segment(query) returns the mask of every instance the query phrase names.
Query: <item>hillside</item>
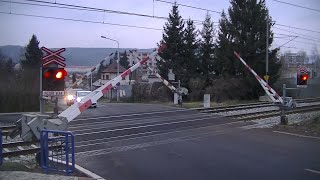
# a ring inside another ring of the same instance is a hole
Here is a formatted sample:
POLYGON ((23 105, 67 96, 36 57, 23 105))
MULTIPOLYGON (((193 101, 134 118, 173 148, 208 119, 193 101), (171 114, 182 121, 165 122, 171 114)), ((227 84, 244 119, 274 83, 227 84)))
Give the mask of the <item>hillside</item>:
MULTIPOLYGON (((84 48, 70 47, 65 49, 67 50, 61 54, 66 58, 66 62, 67 66, 93 66, 95 65, 102 60, 111 53, 116 51, 118 49, 116 48, 84 48)), ((0 46, 0 52, 5 55, 13 59, 14 62, 19 62, 20 58, 24 53, 24 47, 20 46, 0 46)), ((145 52, 150 53, 154 50, 152 49, 138 49, 139 52, 145 52)), ((122 52, 134 49, 135 48, 120 48, 120 52, 122 52)), ((54 51, 57 48, 53 48, 54 51)))

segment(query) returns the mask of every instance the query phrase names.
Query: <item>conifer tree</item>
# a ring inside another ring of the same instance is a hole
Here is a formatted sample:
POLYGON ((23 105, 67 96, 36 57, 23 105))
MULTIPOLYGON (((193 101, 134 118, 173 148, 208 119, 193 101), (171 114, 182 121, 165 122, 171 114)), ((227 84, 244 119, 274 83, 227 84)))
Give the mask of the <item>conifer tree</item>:
POLYGON ((169 14, 168 22, 165 23, 163 34, 163 38, 160 43, 164 43, 166 44, 166 48, 160 53, 159 54, 162 59, 164 59, 164 61, 157 61, 157 65, 159 72, 160 75, 166 79, 168 78, 168 70, 173 68, 173 72, 175 75, 177 81, 183 77, 184 69, 183 70, 184 58, 183 54, 184 52, 184 39, 183 41, 184 33, 184 23, 182 18, 179 14, 178 5, 174 4, 170 13, 169 14))
POLYGON ((261 76, 265 75, 266 58, 265 57, 266 51, 268 51, 269 57, 269 84, 274 83, 278 78, 281 65, 279 60, 277 57, 278 48, 274 49, 270 49, 273 42, 273 33, 271 29, 273 25, 271 17, 268 17, 268 10, 265 3, 265 0, 231 0, 231 5, 228 10, 228 18, 223 12, 219 26, 219 30, 215 55, 215 59, 217 66, 217 74, 221 74, 244 79, 245 85, 248 88, 247 97, 257 97, 258 95, 263 93, 263 90, 253 76, 234 55, 233 51, 240 53, 241 57, 246 60, 247 64, 261 76), (268 28, 269 34, 267 38, 266 25, 268 21, 268 28), (266 45, 266 39, 269 38, 268 48, 266 45))
POLYGON ((186 23, 186 26, 184 36, 184 41, 185 45, 184 50, 184 59, 185 63, 184 63, 183 67, 185 71, 184 73, 185 75, 182 80, 182 84, 184 85, 188 85, 191 78, 195 78, 199 76, 200 66, 199 60, 197 56, 197 52, 199 47, 199 43, 197 39, 198 33, 195 26, 193 21, 189 19, 186 23))
POLYGON ((201 33, 200 51, 200 55, 201 71, 202 75, 205 80, 206 85, 210 85, 214 75, 214 38, 214 30, 213 23, 209 14, 207 12, 201 33))

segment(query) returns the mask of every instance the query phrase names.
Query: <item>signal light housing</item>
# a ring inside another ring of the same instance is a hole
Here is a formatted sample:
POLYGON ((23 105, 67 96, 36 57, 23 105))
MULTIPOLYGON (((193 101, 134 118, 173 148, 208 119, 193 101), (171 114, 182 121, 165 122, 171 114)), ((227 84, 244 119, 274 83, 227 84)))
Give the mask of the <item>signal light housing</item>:
POLYGON ((309 78, 308 74, 300 74, 302 75, 297 75, 297 86, 306 86, 307 84, 307 82, 309 78))
POLYGON ((47 67, 48 68, 43 68, 42 76, 43 74, 42 83, 42 90, 45 91, 64 91, 64 79, 67 74, 67 72, 63 69, 65 68, 61 68, 47 67))

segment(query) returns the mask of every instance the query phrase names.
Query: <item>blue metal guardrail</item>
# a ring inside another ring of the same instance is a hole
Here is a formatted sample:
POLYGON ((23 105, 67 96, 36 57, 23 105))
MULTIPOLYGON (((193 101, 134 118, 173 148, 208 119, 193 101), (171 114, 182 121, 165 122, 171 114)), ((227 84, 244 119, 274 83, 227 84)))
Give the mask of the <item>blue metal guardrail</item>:
POLYGON ((72 132, 61 131, 51 130, 42 130, 40 133, 40 163, 42 168, 48 173, 50 171, 48 170, 65 172, 67 176, 68 175, 74 172, 75 167, 74 146, 74 136, 72 132))
POLYGON ((2 150, 3 152, 2 143, 2 129, 0 129, 0 165, 2 165, 3 161, 3 157, 2 150))

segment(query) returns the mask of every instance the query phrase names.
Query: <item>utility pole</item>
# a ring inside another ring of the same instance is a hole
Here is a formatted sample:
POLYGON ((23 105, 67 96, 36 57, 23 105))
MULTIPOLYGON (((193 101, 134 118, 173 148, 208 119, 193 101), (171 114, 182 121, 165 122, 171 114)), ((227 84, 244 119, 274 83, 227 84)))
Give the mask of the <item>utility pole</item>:
MULTIPOLYGON (((119 46, 119 42, 117 40, 105 37, 106 36, 101 36, 101 38, 107 39, 113 41, 117 43, 117 47, 118 51, 117 58, 118 59, 117 62, 117 76, 119 76, 119 65, 120 57, 119 50, 120 52, 119 46)), ((117 102, 119 102, 120 85, 120 83, 118 88, 117 86, 117 102)))
POLYGON ((269 69, 268 66, 268 55, 269 39, 269 19, 268 10, 267 10, 266 25, 266 74, 265 78, 266 77, 265 79, 268 84, 268 77, 269 79, 268 74, 269 69))
POLYGON ((90 82, 90 91, 93 91, 92 84, 92 74, 94 73, 91 73, 90 82))
POLYGON ((40 86, 40 94, 39 98, 40 104, 40 114, 43 114, 44 112, 43 96, 42 93, 43 95, 42 86, 42 65, 40 65, 40 74, 39 72, 40 78, 39 76, 40 84, 39 82, 40 86))
MULTIPOLYGON (((117 58, 118 56, 117 65, 117 76, 119 76, 119 70, 120 56, 120 52, 118 51, 120 51, 119 47, 119 43, 117 41, 118 45, 118 49, 117 58)), ((119 87, 117 87, 117 102, 119 102, 120 87, 120 83, 119 82, 119 87)))

